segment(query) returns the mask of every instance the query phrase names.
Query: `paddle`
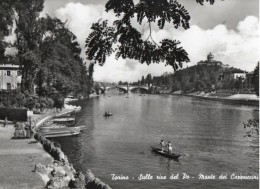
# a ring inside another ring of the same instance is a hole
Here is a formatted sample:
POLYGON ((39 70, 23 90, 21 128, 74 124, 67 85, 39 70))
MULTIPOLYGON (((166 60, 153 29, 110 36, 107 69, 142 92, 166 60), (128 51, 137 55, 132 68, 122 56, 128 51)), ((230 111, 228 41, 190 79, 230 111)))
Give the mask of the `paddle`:
POLYGON ((189 156, 189 155, 183 152, 176 149, 173 150, 176 151, 180 153, 186 155, 184 156, 189 156))
POLYGON ((80 123, 82 119, 83 118, 81 118, 74 127, 80 123))

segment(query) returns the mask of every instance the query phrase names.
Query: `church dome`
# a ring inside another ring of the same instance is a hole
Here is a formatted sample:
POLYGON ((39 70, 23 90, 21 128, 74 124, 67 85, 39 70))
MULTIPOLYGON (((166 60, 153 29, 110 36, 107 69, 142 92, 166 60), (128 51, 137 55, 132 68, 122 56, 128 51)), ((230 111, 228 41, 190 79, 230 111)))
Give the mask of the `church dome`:
POLYGON ((214 57, 211 52, 210 52, 207 57, 208 61, 212 61, 214 57))

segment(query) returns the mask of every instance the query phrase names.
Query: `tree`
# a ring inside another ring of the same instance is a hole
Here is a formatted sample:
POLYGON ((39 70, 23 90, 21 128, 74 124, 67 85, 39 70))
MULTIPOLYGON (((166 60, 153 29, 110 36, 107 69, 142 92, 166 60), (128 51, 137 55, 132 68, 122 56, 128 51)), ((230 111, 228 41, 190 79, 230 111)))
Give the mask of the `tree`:
POLYGON ((70 93, 87 95, 87 91, 88 79, 92 79, 87 77, 86 73, 86 69, 80 56, 81 48, 80 50, 79 44, 75 41, 76 37, 73 33, 68 30, 65 26, 59 19, 47 16, 47 18, 43 20, 44 30, 49 32, 48 34, 42 42, 40 48, 41 61, 38 67, 37 79, 36 82, 39 88, 39 95, 43 95, 44 91, 50 95, 57 91, 64 96, 70 93))
POLYGON ((257 94, 258 97, 259 95, 259 62, 258 62, 256 67, 254 71, 253 80, 253 82, 256 94, 257 94))
POLYGON ((152 78, 151 74, 148 74, 145 80, 145 83, 149 85, 148 86, 149 88, 152 83, 152 78))
POLYGON ((43 20, 39 18, 39 14, 43 9, 44 0, 28 0, 26 1, 14 1, 12 4, 16 14, 15 19, 16 26, 15 33, 17 39, 15 45, 16 49, 17 47, 19 60, 22 70, 22 79, 21 88, 22 92, 26 91, 33 92, 33 85, 37 72, 38 66, 40 62, 40 53, 39 49, 42 39, 44 32, 41 22, 43 20))
POLYGON ((145 81, 144 76, 142 76, 141 83, 141 85, 145 85, 145 81))
MULTIPOLYGON (((179 68, 182 68, 183 62, 189 62, 188 53, 180 46, 180 42, 176 40, 163 39, 158 45, 152 37, 152 23, 157 22, 158 29, 163 29, 166 22, 172 23, 175 28, 182 27, 185 29, 189 29, 189 23, 190 17, 188 12, 181 4, 176 1, 170 0, 141 0, 136 4, 134 4, 133 0, 108 0, 105 6, 107 12, 112 10, 118 19, 113 22, 113 26, 108 26, 107 20, 94 23, 91 28, 93 30, 86 39, 86 54, 88 59, 93 60, 101 65, 105 64, 106 58, 114 52, 116 53, 116 58, 122 57, 123 59, 128 58, 137 60, 141 63, 146 63, 146 64, 163 62, 167 65, 171 65, 175 71, 179 68), (135 19, 141 26, 144 21, 147 21, 149 28, 149 35, 146 40, 142 38, 142 34, 134 27, 132 21, 135 19)), ((203 6, 204 0, 196 0, 196 2, 202 4, 203 6)), ((205 0, 213 4, 215 0, 205 0)))
POLYGON ((4 37, 9 35, 11 33, 11 29, 9 28, 12 28, 14 16, 14 11, 12 5, 12 1, 10 0, 6 0, 4 1, 0 1, 0 37, 0 57, 4 57, 5 50, 8 45, 8 43, 4 41, 4 37))
POLYGON ((44 6, 44 0, 28 0, 24 1, 18 0, 6 0, 0 2, 0 57, 4 56, 5 46, 11 45, 3 41, 3 37, 10 34, 13 25, 15 25, 14 33, 16 36, 16 40, 13 46, 17 49, 18 53, 17 55, 22 72, 22 79, 21 88, 23 93, 27 92, 32 93, 35 85, 37 86, 37 92, 39 96, 54 96, 57 92, 64 96, 72 91, 76 94, 81 94, 88 93, 88 82, 88 78, 86 73, 86 69, 80 56, 81 49, 76 40, 76 36, 65 27, 65 23, 56 18, 52 18, 49 16, 40 18, 39 15, 44 6))

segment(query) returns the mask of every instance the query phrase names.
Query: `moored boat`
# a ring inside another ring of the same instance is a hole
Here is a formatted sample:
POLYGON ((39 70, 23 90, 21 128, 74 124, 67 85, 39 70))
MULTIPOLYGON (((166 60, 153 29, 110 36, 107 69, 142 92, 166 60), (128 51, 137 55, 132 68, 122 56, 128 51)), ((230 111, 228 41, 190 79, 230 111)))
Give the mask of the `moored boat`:
POLYGON ((54 124, 55 123, 68 122, 74 122, 75 120, 75 118, 57 118, 52 120, 54 124))
POLYGON ((72 127, 61 125, 62 126, 58 126, 54 125, 56 126, 47 126, 41 127, 37 130, 40 132, 45 132, 58 131, 62 131, 68 129, 79 129, 81 132, 85 127, 85 125, 75 126, 70 126, 72 127))
POLYGON ((57 129, 57 128, 55 129, 41 130, 38 132, 40 133, 47 138, 61 137, 70 136, 78 135, 80 133, 81 129, 80 127, 70 127, 72 128, 66 127, 68 128, 63 128, 57 129))
POLYGON ((173 154, 175 153, 169 154, 168 151, 164 150, 163 152, 160 148, 156 148, 151 146, 153 152, 154 152, 164 157, 172 159, 176 159, 176 160, 182 155, 178 154, 173 154))
POLYGON ((75 136, 80 134, 80 131, 71 131, 73 132, 61 133, 50 133, 44 134, 42 135, 46 138, 51 138, 62 137, 75 136))
POLYGON ((71 113, 63 115, 56 115, 52 118, 69 118, 71 115, 71 113))

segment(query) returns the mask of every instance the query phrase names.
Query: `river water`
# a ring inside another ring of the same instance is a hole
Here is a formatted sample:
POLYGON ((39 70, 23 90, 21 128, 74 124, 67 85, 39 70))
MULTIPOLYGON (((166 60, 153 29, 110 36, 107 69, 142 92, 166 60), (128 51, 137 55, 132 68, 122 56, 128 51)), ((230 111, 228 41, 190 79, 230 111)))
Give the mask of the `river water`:
POLYGON ((62 149, 76 169, 84 172, 89 169, 99 178, 114 189, 143 189, 160 188, 164 189, 177 188, 190 188, 194 189, 209 188, 229 189, 246 188, 251 189, 258 188, 258 180, 234 180, 229 177, 233 174, 240 175, 258 175, 259 163, 259 143, 258 138, 250 138, 244 137, 245 133, 243 122, 249 119, 258 118, 259 112, 257 107, 234 105, 213 101, 206 101, 189 97, 165 95, 150 95, 140 96, 136 94, 130 94, 128 99, 125 94, 108 94, 97 98, 91 98, 81 103, 82 111, 76 117, 77 121, 81 119, 82 124, 86 124, 85 130, 80 136, 58 139, 62 149), (158 145, 162 138, 166 143, 170 140, 176 153, 180 153, 179 162, 159 156, 151 152, 150 145, 158 145), (111 174, 128 176, 130 180, 113 180, 111 174), (199 174, 208 175, 215 175, 215 179, 211 180, 199 179, 199 174), (153 180, 138 180, 139 174, 153 176, 153 180), (108 118, 103 117, 105 111, 113 112, 113 116, 108 118), (170 176, 179 174, 179 179, 171 180, 170 176), (165 180, 156 179, 156 175, 166 176, 165 180), (219 180, 220 174, 227 175, 227 179, 219 180), (189 179, 183 179, 184 174, 189 175, 189 179))

